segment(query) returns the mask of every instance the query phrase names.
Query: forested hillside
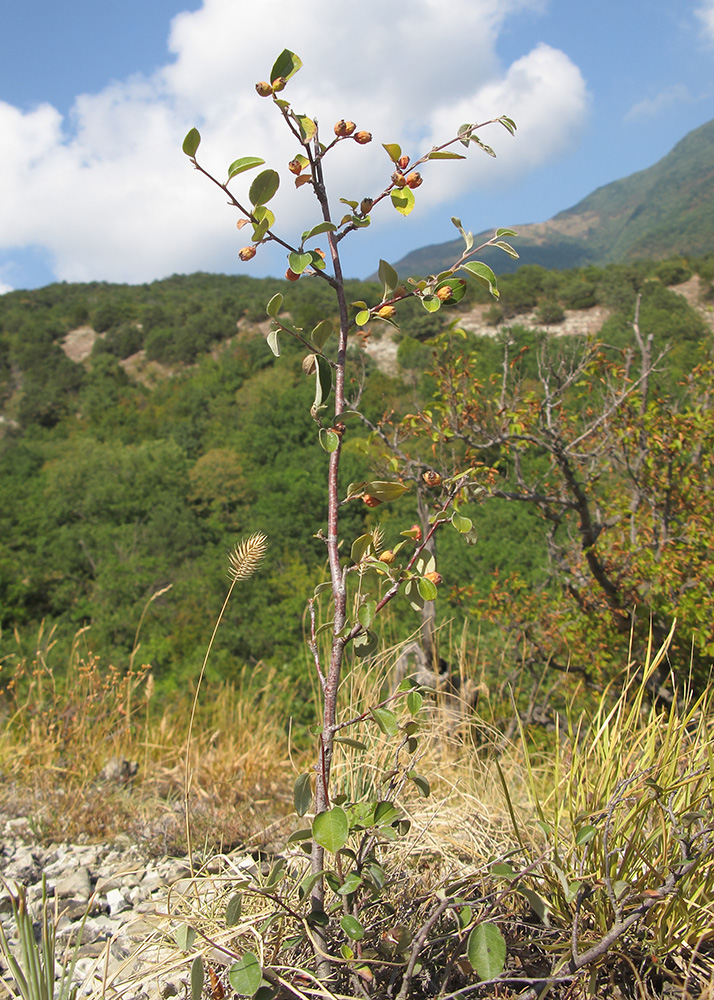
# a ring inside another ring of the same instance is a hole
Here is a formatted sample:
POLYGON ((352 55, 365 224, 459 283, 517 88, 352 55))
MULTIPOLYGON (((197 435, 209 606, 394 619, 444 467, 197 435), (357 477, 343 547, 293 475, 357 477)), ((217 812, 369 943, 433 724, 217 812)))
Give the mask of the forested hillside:
MULTIPOLYGON (((226 552, 242 534, 259 530, 269 535, 270 553, 263 569, 230 610, 209 668, 214 676, 230 676, 242 663, 275 665, 301 677, 305 597, 324 576, 324 544, 314 533, 323 502, 325 452, 315 446, 316 428, 308 413, 315 379, 302 375, 298 353, 288 342, 278 359, 265 346, 265 303, 277 289, 285 295, 284 308, 297 326, 312 326, 323 317, 322 284, 307 279, 298 283, 196 274, 141 286, 59 285, 0 297, 0 610, 6 671, 18 642, 31 649, 41 625, 62 647, 78 640, 112 663, 127 664, 144 610, 138 658, 151 666, 165 690, 195 676, 226 588, 226 552)), ((552 331, 569 311, 605 308, 608 317, 599 335, 623 364, 635 342, 632 323, 638 307, 639 328, 655 352, 671 345, 652 378, 659 401, 683 399, 682 382, 710 356, 714 257, 552 272, 531 265, 503 279, 501 301, 485 313, 490 335, 468 333, 456 342, 450 329, 487 304, 486 294, 474 285, 458 305, 431 315, 405 302, 399 309, 400 332, 386 322, 364 330, 353 347, 364 375, 351 389, 373 428, 400 428, 410 460, 434 465, 459 460, 486 462, 502 477, 484 502, 468 507, 479 537, 475 545, 463 546, 455 533, 442 535, 439 565, 444 580, 437 603, 439 621, 473 621, 494 644, 519 633, 493 582, 518 578, 530 601, 543 599, 555 611, 564 599, 562 568, 555 563, 547 513, 537 504, 506 499, 513 461, 492 441, 478 457, 454 430, 408 426, 410 416, 442 404, 449 364, 468 365, 469 385, 497 385, 502 377, 504 344, 508 344, 511 369, 536 386, 545 347, 573 358, 585 349, 584 339, 542 333, 518 322, 525 313, 552 331), (375 359, 391 336, 397 341, 397 371, 381 371, 375 359), (690 304, 676 289, 696 273, 701 300, 690 304)), ((349 480, 361 481, 386 460, 383 438, 351 419, 344 444, 349 480)), ((396 534, 417 517, 416 488, 395 508, 376 512, 358 501, 343 506, 348 538, 378 521, 396 534)), ((402 597, 389 623, 394 639, 406 638, 420 623, 402 597)), ((593 394, 579 396, 580 417, 595 403, 593 394)), ((355 283, 352 299, 368 299, 369 289, 355 283)), ((557 636, 559 657, 570 632, 557 636)), ((526 462, 542 461, 540 445, 526 462)))

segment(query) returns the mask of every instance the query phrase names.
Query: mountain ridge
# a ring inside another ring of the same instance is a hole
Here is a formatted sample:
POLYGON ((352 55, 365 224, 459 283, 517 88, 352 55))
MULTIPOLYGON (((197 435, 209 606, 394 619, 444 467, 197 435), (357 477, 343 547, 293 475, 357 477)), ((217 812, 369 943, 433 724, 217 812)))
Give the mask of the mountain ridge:
MULTIPOLYGON (((686 134, 670 152, 652 166, 597 188, 574 206, 560 212, 545 222, 511 226, 518 234, 515 244, 520 256, 519 260, 513 260, 488 247, 481 256, 498 273, 510 273, 523 264, 539 264, 544 267, 560 269, 612 263, 643 258, 658 259, 680 255, 703 255, 714 251, 714 124, 713 120, 686 134)), ((450 267, 463 250, 462 239, 457 239, 413 250, 394 265, 400 273, 436 273, 450 267)), ((493 232, 486 231, 475 236, 476 244, 489 238, 493 232)))

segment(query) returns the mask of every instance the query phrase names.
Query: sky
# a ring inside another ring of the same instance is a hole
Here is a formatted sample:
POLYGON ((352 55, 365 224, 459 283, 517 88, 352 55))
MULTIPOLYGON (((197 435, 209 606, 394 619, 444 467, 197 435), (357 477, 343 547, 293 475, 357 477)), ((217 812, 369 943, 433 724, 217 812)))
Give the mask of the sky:
MULTIPOLYGON (((222 192, 194 171, 180 147, 186 132, 195 125, 203 135, 198 161, 222 180, 231 161, 255 155, 280 172, 281 186, 271 206, 276 216, 275 230, 291 244, 320 218, 308 185, 296 190, 286 164, 299 151, 272 102, 257 96, 253 84, 268 77, 276 56, 288 47, 304 62, 284 93, 298 112, 312 116, 329 136, 334 122, 345 117, 375 136, 371 145, 342 142, 324 161, 336 215, 340 197, 357 200, 383 190, 392 168, 381 143, 398 143, 413 159, 455 135, 459 125, 509 115, 519 127, 514 138, 496 124, 478 133, 498 154, 494 160, 472 146, 465 161, 427 163, 411 217, 404 219, 386 202, 372 214, 373 225, 340 243, 346 275, 363 278, 375 271, 380 257, 395 261, 415 248, 454 239, 453 215, 474 232, 546 220, 605 184, 654 164, 690 131, 714 118, 714 0, 427 0, 310 0, 131 0, 99 5, 93 0, 4 0, 0 61, 0 293, 62 281, 148 282, 177 273, 208 272, 282 275, 286 266, 284 251, 264 245, 248 264, 237 257, 247 240, 222 192)), ((230 183, 237 198, 245 201, 252 174, 242 174, 230 183)))

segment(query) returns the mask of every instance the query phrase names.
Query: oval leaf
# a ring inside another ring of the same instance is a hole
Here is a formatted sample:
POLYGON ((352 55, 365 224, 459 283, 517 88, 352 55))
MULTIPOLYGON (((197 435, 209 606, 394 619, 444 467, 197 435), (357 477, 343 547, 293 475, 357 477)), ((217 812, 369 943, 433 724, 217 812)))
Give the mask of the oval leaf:
POLYGON ((257 956, 251 952, 247 952, 240 961, 236 962, 229 971, 228 977, 231 987, 241 996, 253 996, 259 988, 262 980, 262 970, 257 956))
POLYGON ((304 242, 318 235, 328 232, 333 232, 337 228, 333 222, 323 222, 318 224, 302 234, 302 240, 304 242))
POLYGON ((370 319, 370 311, 367 309, 363 309, 358 312, 355 318, 355 322, 357 326, 364 326, 370 319))
POLYGON ((312 258, 309 253, 303 254, 293 252, 289 254, 288 261, 291 270, 300 275, 312 262, 312 258))
POLYGON ((466 158, 464 155, 448 151, 433 150, 429 153, 427 158, 430 160, 457 160, 466 158))
POLYGON ((371 626, 374 620, 376 609, 376 601, 372 599, 369 599, 364 601, 358 610, 358 619, 360 623, 364 628, 369 629, 371 626))
POLYGON ((330 453, 335 452, 339 446, 340 440, 339 435, 333 430, 324 428, 320 428, 319 435, 319 441, 321 446, 325 452, 330 453))
POLYGON ((201 141, 201 137, 199 132, 196 128, 192 128, 187 134, 183 142, 182 149, 184 153, 190 157, 194 157, 201 141))
POLYGON ((350 914, 346 914, 340 921, 340 925, 342 929, 349 938, 356 941, 362 940, 365 933, 364 927, 357 918, 350 914))
POLYGON ((302 816, 306 814, 310 808, 312 800, 311 778, 310 773, 302 773, 296 780, 294 786, 294 801, 295 809, 298 815, 302 816))
POLYGON ((417 580, 417 587, 418 591, 423 600, 428 601, 432 601, 436 599, 438 593, 436 585, 432 581, 422 577, 417 580))
POLYGON ((389 709, 382 707, 376 707, 371 709, 371 715, 384 735, 392 737, 396 736, 399 730, 397 718, 394 712, 389 709))
POLYGON ((279 176, 275 170, 269 169, 262 172, 256 177, 251 186, 249 192, 249 198, 252 204, 257 206, 266 204, 277 192, 280 182, 279 176))
POLYGON ((286 48, 282 52, 275 61, 270 74, 270 79, 271 83, 281 77, 289 80, 303 65, 301 60, 297 55, 286 48))
POLYGON ((315 410, 328 399, 332 385, 332 370, 328 361, 322 355, 315 355, 316 363, 316 389, 314 403, 315 410))
POLYGON ((186 924, 183 924, 177 928, 174 936, 176 943, 180 950, 188 952, 192 949, 196 936, 196 932, 194 928, 186 924))
POLYGON ((276 293, 269 301, 266 307, 267 315, 273 318, 276 318, 282 306, 283 298, 282 293, 276 293))
POLYGON ((504 970, 506 955, 506 945, 504 937, 496 924, 486 922, 478 925, 471 931, 467 945, 467 952, 469 961, 475 971, 482 981, 492 979, 499 975, 504 970))
POLYGON ((333 322, 329 319, 324 319, 317 324, 310 334, 311 341, 319 351, 324 345, 333 333, 333 322))
POLYGON ((315 818, 312 825, 313 837, 317 843, 330 853, 334 853, 342 848, 347 841, 349 833, 349 825, 347 815, 341 807, 336 806, 331 809, 318 814, 315 818))
POLYGON ((231 927, 237 925, 240 921, 242 910, 242 895, 238 893, 232 896, 229 900, 226 907, 226 926, 231 927))
POLYGON ((403 495, 409 487, 397 482, 379 481, 373 481, 366 484, 364 491, 365 493, 375 497, 382 502, 389 502, 397 499, 403 495))
POLYGON ((266 340, 271 351, 276 357, 280 357, 280 349, 278 335, 278 330, 273 330, 268 333, 266 340))
POLYGON ((201 1000, 205 977, 203 959, 201 955, 197 955, 192 963, 190 972, 191 990, 191 994, 192 1000, 201 1000))
POLYGON ((399 189, 392 189, 390 196, 392 203, 396 210, 405 217, 409 215, 414 208, 415 200, 412 190, 407 187, 399 189))
POLYGON ((359 634, 355 639, 353 643, 353 648, 356 655, 364 658, 374 652, 378 645, 378 636, 373 632, 369 630, 359 634))
POLYGON ((479 261, 469 261, 461 266, 488 288, 493 297, 497 298, 500 294, 497 288, 497 282, 495 274, 489 266, 479 261))
POLYGON ((254 157, 244 157, 236 160, 228 167, 228 180, 241 173, 262 165, 266 162, 262 158, 254 157))
POLYGON ((472 530, 473 526, 472 520, 454 511, 451 516, 451 523, 461 534, 466 534, 472 530))

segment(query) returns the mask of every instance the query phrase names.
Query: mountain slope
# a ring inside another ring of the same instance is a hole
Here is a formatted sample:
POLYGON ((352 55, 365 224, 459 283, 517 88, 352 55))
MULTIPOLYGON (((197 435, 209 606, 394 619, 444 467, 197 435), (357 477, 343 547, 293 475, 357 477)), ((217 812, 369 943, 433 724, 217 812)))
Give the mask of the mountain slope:
MULTIPOLYGON (((547 222, 512 226, 519 234, 516 243, 521 260, 513 261, 490 249, 483 259, 501 273, 514 270, 523 263, 536 263, 548 268, 566 268, 593 264, 600 265, 645 257, 659 259, 677 255, 701 255, 714 251, 714 120, 687 134, 663 159, 651 167, 597 189, 572 208, 563 211, 547 222)), ((450 266, 463 245, 460 238, 443 244, 426 247, 410 253, 395 265, 400 272, 433 273, 450 266)), ((492 234, 488 232, 480 235, 487 239, 492 234)))

